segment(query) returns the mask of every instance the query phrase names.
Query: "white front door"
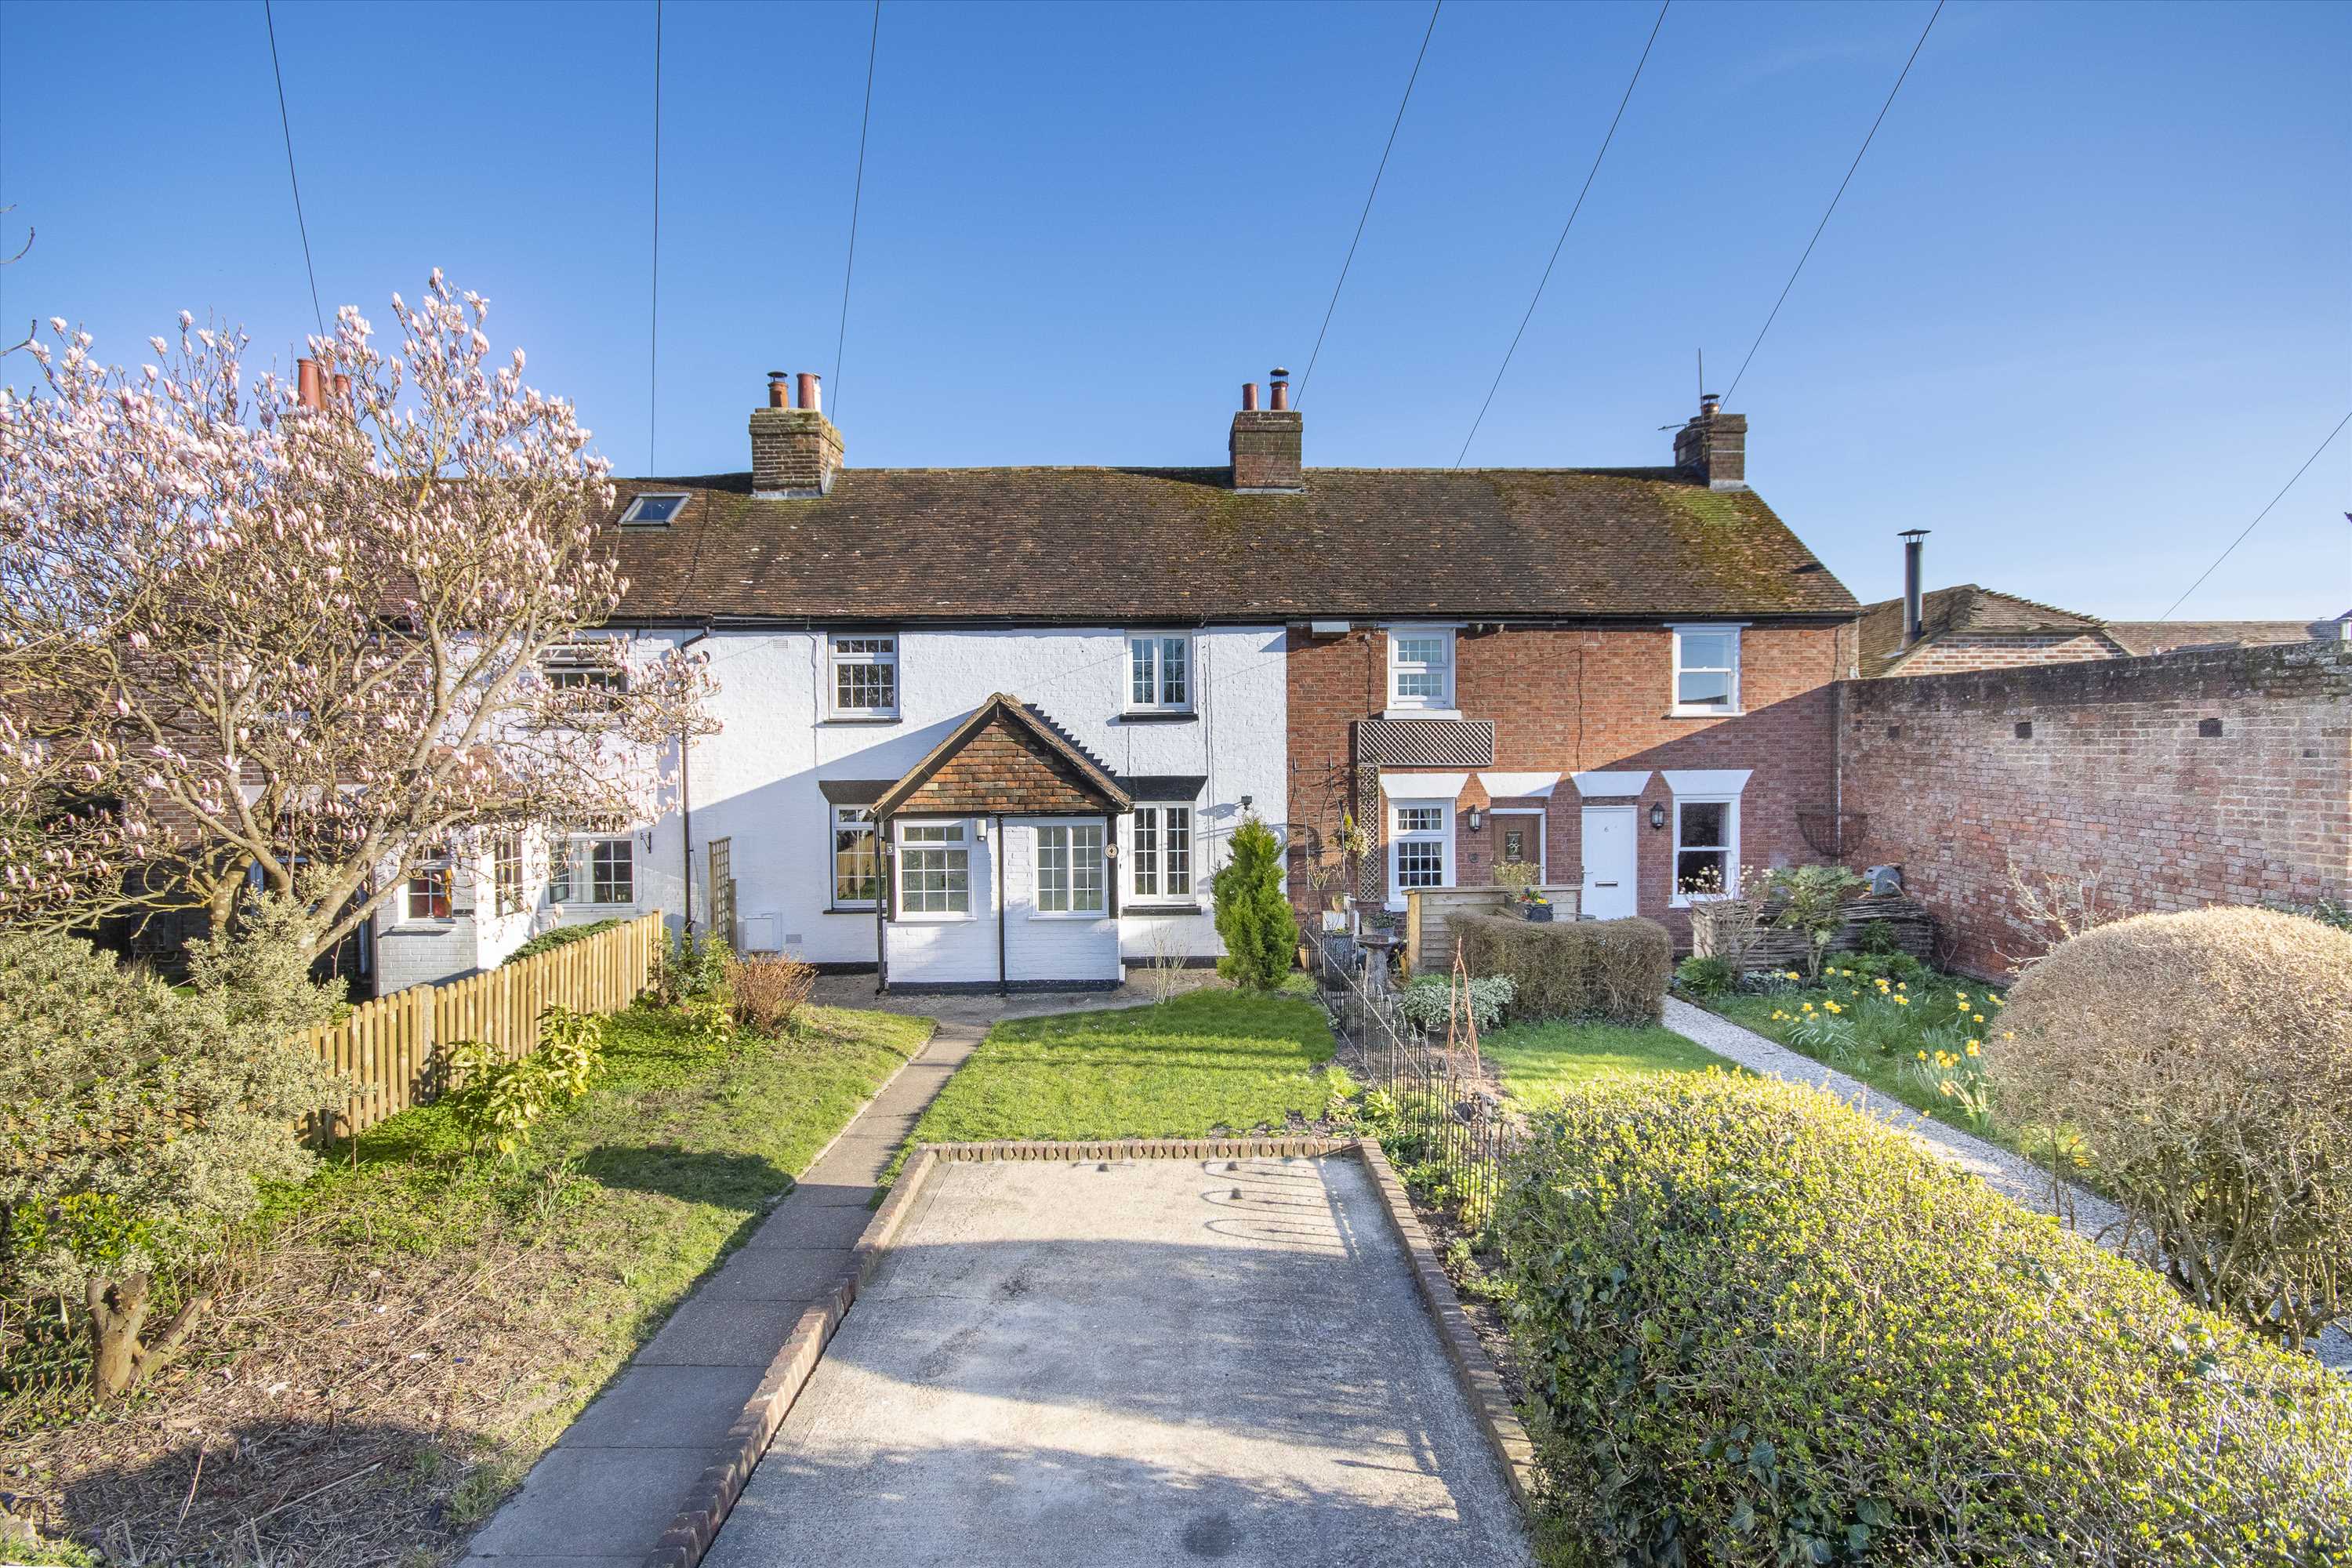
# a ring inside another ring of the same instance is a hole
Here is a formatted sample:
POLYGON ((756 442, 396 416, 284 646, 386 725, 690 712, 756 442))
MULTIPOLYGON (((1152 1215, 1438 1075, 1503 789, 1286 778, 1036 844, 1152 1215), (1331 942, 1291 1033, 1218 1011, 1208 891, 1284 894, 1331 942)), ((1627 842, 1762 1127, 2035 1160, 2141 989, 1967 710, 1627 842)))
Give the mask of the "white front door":
POLYGON ((1638 911, 1636 868, 1636 807, 1629 806, 1585 806, 1581 813, 1581 851, 1583 869, 1580 912, 1591 919, 1615 919, 1634 916, 1638 911))

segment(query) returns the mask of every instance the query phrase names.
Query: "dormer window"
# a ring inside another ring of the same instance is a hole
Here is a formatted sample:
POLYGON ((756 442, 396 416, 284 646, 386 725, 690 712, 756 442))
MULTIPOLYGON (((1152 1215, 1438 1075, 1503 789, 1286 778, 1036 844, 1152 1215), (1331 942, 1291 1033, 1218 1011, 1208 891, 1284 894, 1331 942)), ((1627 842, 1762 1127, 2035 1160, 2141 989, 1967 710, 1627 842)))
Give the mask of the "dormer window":
POLYGON ((669 526, 690 498, 686 492, 642 492, 633 499, 619 519, 619 526, 630 528, 662 528, 669 526))

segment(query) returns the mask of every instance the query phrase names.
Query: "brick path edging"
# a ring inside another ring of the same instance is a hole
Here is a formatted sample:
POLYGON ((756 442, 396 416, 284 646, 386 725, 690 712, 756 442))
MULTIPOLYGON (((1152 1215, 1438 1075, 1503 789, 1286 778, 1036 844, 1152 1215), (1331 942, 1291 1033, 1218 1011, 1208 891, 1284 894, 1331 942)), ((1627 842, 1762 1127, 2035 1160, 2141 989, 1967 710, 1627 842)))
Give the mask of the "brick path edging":
POLYGON ((1417 1287, 1465 1397, 1523 1509, 1536 1495, 1532 1444, 1503 1391, 1499 1375, 1471 1327, 1425 1230, 1376 1139, 1297 1136, 1265 1138, 1128 1140, 1063 1142, 1007 1142, 917 1145, 885 1201, 861 1233, 844 1277, 825 1298, 805 1309, 728 1432, 725 1458, 707 1468, 646 1563, 646 1568, 697 1568, 859 1291, 872 1276, 930 1173, 942 1163, 1008 1161, 1099 1162, 1146 1159, 1282 1158, 1354 1153, 1364 1163, 1411 1265, 1417 1287))

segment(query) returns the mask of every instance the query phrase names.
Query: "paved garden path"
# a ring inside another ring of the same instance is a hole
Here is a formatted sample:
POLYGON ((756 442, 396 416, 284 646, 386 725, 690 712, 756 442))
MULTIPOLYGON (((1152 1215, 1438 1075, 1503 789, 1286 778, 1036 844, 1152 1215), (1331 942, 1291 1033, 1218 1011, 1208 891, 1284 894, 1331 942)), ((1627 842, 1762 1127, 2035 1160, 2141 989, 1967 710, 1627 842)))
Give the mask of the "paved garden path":
POLYGON ((699 1287, 532 1468, 522 1488, 476 1536, 463 1568, 556 1564, 639 1565, 667 1531, 806 1305, 835 1289, 850 1268, 851 1249, 867 1223, 876 1183, 940 1089, 1000 1017, 1134 1005, 1148 998, 1122 992, 1032 994, 1003 1001, 992 996, 875 996, 868 979, 823 984, 821 1001, 937 1016, 940 1026, 922 1050, 896 1074, 810 1166, 749 1240, 699 1287))
POLYGON ((1259 1568, 1533 1568, 1516 1504, 1419 1294, 1412 1264, 1362 1160, 1331 1157, 956 1163, 935 1166, 718 1536, 703 1568, 954 1568, 968 1564, 1145 1568, 1211 1559, 1259 1568))
MULTIPOLYGON (((2067 1183, 2054 1196, 2050 1173, 2013 1152, 1925 1115, 1853 1078, 1706 1010, 1670 996, 1665 1000, 1664 1026, 1752 1071, 1821 1087, 1884 1119, 1935 1154, 1974 1173, 2022 1205, 2042 1213, 2070 1211, 2074 1226, 2112 1250, 2120 1248, 2125 1218, 2116 1205, 2067 1183)), ((2322 1362, 2339 1370, 2352 1370, 2352 1338, 2340 1326, 2328 1330, 2316 1350, 2322 1362)))

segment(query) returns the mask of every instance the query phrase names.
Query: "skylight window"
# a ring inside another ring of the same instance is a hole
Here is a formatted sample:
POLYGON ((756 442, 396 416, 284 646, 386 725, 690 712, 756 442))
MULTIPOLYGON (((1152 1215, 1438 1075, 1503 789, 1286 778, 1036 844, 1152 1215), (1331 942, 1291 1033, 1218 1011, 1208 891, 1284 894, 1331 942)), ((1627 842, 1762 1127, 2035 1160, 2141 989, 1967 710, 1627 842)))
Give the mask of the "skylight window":
POLYGON ((667 527, 690 498, 684 492, 644 492, 634 498, 618 521, 625 527, 667 527))

